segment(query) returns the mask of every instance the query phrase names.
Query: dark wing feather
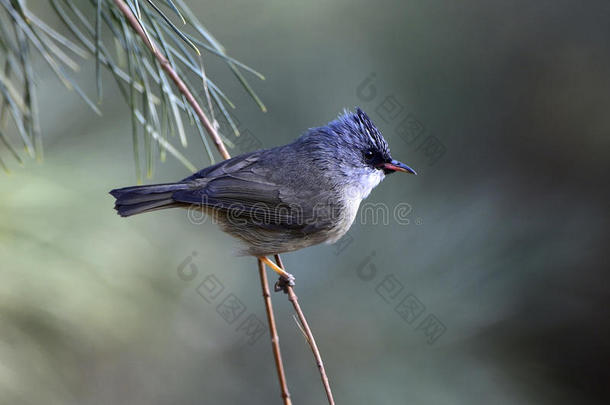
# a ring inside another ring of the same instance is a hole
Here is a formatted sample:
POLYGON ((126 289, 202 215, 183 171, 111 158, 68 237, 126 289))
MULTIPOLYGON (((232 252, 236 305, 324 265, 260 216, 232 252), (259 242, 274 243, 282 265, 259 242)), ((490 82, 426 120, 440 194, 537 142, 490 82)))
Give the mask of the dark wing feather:
POLYGON ((264 157, 260 159, 264 151, 260 151, 250 154, 242 155, 205 169, 183 181, 191 184, 191 188, 173 193, 172 198, 176 201, 184 203, 199 204, 225 212, 230 217, 270 228, 283 227, 300 228, 304 226, 302 208, 296 205, 295 192, 289 184, 279 184, 274 180, 277 168, 266 165, 264 157))
POLYGON ((243 154, 220 162, 216 164, 203 169, 196 173, 182 180, 182 182, 204 181, 210 179, 216 178, 226 174, 239 172, 241 170, 250 166, 254 163, 257 162, 264 150, 243 154))

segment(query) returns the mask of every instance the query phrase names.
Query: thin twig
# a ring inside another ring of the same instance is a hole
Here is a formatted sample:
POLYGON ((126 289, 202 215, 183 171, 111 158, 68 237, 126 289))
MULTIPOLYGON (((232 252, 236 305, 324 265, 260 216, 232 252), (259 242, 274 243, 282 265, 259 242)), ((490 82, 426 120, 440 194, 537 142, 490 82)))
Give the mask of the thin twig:
POLYGON ((285 405, 290 405, 292 404, 287 385, 279 344, 279 337, 276 326, 267 278, 264 264, 259 258, 258 263, 258 267, 262 291, 266 309, 267 317, 269 325, 272 347, 281 390, 281 394, 285 405))
POLYGON ((134 30, 138 34, 157 60, 163 69, 172 80, 194 110, 209 136, 211 137, 223 159, 229 159, 230 156, 225 146, 213 125, 211 123, 184 82, 172 67, 167 58, 158 50, 153 41, 144 31, 138 22, 137 18, 132 12, 126 3, 122 0, 114 0, 115 4, 125 16, 127 20, 134 30))
MULTIPOLYGON (((298 302, 298 298, 294 292, 293 287, 287 284, 286 288, 289 300, 293 305, 305 334, 314 356, 326 394, 329 404, 329 405, 333 405, 335 404, 330 385, 324 366, 321 355, 318 348, 313 335, 303 312, 298 302)), ((278 266, 284 269, 283 263, 279 254, 275 254, 275 259, 278 266)))

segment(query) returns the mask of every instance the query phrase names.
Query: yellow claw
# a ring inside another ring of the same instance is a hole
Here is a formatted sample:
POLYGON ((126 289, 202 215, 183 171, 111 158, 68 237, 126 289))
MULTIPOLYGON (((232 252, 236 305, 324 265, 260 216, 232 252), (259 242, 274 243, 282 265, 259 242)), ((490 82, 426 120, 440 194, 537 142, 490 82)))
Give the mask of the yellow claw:
POLYGON ((293 280, 294 278, 295 277, 288 273, 276 264, 264 256, 262 256, 258 257, 259 260, 267 265, 273 270, 277 273, 284 278, 288 280, 293 280))

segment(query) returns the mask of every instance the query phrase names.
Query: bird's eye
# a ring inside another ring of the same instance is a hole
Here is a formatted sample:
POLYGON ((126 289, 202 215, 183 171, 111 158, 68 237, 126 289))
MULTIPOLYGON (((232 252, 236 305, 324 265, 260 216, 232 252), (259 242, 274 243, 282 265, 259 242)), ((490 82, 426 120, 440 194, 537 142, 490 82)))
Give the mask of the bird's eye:
POLYGON ((366 151, 364 155, 365 159, 370 161, 371 160, 373 159, 374 155, 373 151, 369 150, 367 151, 366 151))

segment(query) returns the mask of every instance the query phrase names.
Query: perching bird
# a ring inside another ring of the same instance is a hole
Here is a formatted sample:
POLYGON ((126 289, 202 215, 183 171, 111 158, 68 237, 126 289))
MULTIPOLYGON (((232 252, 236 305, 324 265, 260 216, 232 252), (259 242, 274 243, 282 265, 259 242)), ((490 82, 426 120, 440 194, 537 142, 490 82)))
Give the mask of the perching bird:
POLYGON ((207 213, 213 215, 224 231, 244 242, 245 248, 243 253, 258 257, 291 282, 292 277, 265 257, 269 255, 293 251, 324 242, 333 243, 347 232, 355 218, 361 201, 389 174, 398 171, 416 174, 409 166, 392 159, 387 142, 366 114, 358 107, 355 113, 347 112, 325 126, 309 129, 306 133, 290 144, 240 155, 206 168, 176 183, 138 186, 116 189, 110 192, 116 199, 115 209, 124 217, 154 210, 176 207, 200 207, 207 213))

